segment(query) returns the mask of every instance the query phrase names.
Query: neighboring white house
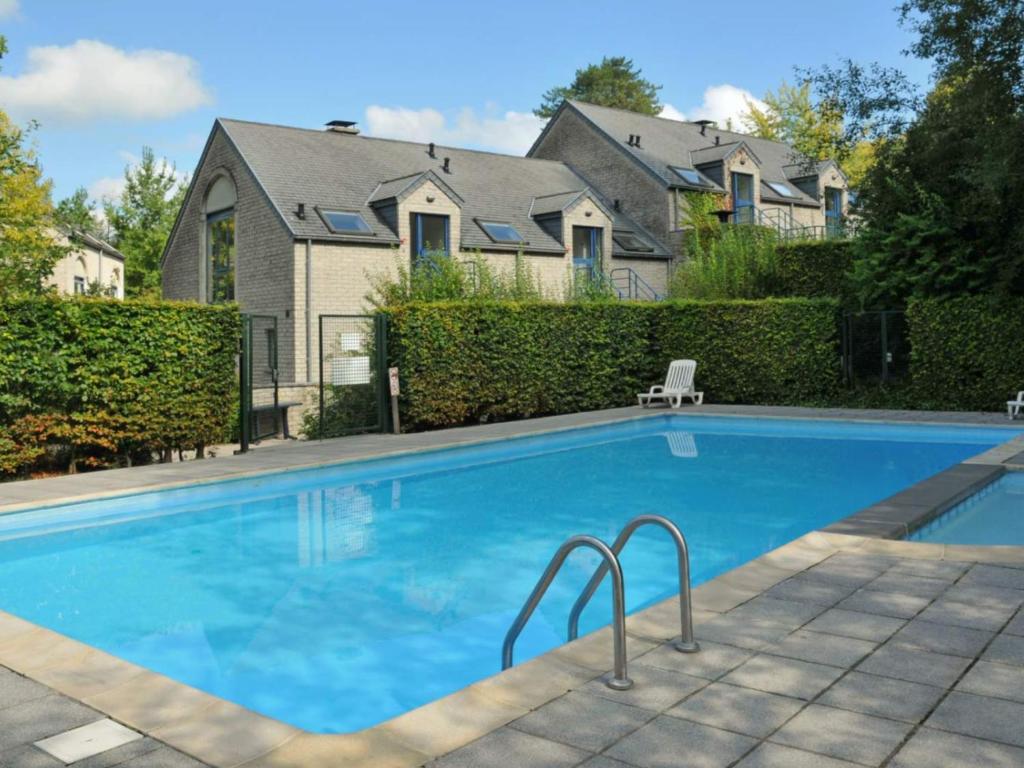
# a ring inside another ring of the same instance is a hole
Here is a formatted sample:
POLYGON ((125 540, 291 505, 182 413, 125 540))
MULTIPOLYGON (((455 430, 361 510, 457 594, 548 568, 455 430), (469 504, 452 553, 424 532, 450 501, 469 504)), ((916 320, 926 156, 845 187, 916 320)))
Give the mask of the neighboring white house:
POLYGON ((124 255, 106 242, 84 232, 73 231, 69 233, 58 233, 58 239, 62 244, 71 246, 72 250, 58 262, 46 284, 56 287, 59 292, 72 295, 86 293, 91 285, 97 284, 106 290, 112 298, 124 299, 124 255))

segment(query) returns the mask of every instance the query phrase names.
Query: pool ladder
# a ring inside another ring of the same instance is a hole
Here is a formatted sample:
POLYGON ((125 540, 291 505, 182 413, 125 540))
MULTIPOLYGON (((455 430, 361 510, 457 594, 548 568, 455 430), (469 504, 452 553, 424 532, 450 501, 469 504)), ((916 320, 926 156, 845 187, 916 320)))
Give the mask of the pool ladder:
POLYGON ((679 581, 680 639, 674 646, 677 651, 687 653, 697 652, 700 648, 693 635, 688 550, 684 536, 673 522, 661 515, 645 514, 634 518, 624 527, 610 547, 598 538, 588 535, 573 535, 561 545, 552 558, 505 637, 502 650, 502 670, 512 667, 514 644, 570 553, 580 547, 588 547, 598 552, 603 561, 586 586, 571 610, 568 623, 568 640, 577 639, 580 615, 606 575, 610 572, 612 579, 613 640, 614 672, 605 683, 614 690, 628 690, 633 684, 627 674, 624 583, 622 570, 618 556, 636 530, 645 525, 659 526, 668 532, 676 546, 679 581))

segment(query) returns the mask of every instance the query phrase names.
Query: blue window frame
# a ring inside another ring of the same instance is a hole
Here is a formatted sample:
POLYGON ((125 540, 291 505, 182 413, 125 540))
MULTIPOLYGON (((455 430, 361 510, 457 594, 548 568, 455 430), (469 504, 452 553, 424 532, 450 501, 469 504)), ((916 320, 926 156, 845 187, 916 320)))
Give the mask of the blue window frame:
POLYGON ((450 254, 450 244, 449 217, 445 215, 413 213, 411 222, 412 242, 411 252, 414 257, 418 258, 428 254, 442 254, 446 256, 450 254))
POLYGON ((732 184, 734 219, 735 223, 754 223, 754 177, 750 174, 732 172, 732 184))
POLYGON ((825 205, 826 227, 829 232, 834 232, 840 229, 842 225, 842 190, 838 188, 825 187, 825 205))
POLYGON ((601 271, 602 267, 602 251, 603 229, 596 227, 573 226, 572 250, 574 271, 586 271, 588 277, 592 276, 601 271))

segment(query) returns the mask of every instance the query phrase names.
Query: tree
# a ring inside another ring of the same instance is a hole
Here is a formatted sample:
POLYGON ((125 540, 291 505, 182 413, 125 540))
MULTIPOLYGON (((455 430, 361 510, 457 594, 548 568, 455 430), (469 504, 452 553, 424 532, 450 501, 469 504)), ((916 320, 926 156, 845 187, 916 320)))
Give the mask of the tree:
POLYGON ((798 86, 792 86, 783 81, 776 92, 767 92, 763 98, 766 108, 762 109, 747 99, 747 111, 740 116, 743 126, 752 135, 789 144, 802 159, 811 162, 834 159, 844 168, 852 188, 858 187, 874 155, 871 143, 864 140, 849 142, 845 130, 843 112, 833 99, 821 99, 816 104, 812 96, 810 80, 798 86))
POLYGON ((634 67, 632 60, 622 57, 605 57, 599 65, 592 64, 576 71, 574 80, 570 85, 553 87, 544 94, 542 103, 533 113, 544 119, 552 117, 564 100, 573 99, 603 106, 618 108, 649 115, 658 115, 662 109, 658 99, 658 91, 662 88, 641 77, 641 70, 634 67))
POLYGON ((140 163, 125 168, 125 189, 118 201, 106 200, 103 206, 116 246, 125 256, 125 288, 127 297, 160 296, 160 259, 178 211, 184 199, 186 185, 178 179, 174 168, 165 161, 158 162, 151 148, 144 146, 140 163))
POLYGON ((55 219, 57 224, 66 230, 72 230, 86 233, 99 237, 103 236, 103 229, 96 215, 96 202, 89 199, 87 190, 83 187, 78 187, 72 195, 59 201, 55 209, 55 219))
MULTIPOLYGON (((51 199, 51 183, 44 178, 34 151, 27 143, 27 133, 12 122, 4 112, 0 110, 0 297, 24 293, 34 293, 43 290, 43 282, 51 273, 56 263, 67 251, 55 241, 52 228, 53 214, 51 199)), ((6 40, 0 35, 0 58, 6 51, 6 40)))
POLYGON ((824 68, 811 75, 818 89, 833 94, 847 118, 846 131, 874 137, 877 161, 865 177, 858 206, 864 222, 855 272, 861 300, 867 305, 898 306, 911 296, 947 296, 968 293, 1024 295, 1024 220, 1018 215, 1024 204, 1024 0, 974 0, 969 3, 952 3, 941 0, 909 0, 900 7, 901 22, 919 35, 908 53, 933 62, 933 90, 922 98, 899 73, 876 66, 865 68, 849 61, 837 68, 824 68))

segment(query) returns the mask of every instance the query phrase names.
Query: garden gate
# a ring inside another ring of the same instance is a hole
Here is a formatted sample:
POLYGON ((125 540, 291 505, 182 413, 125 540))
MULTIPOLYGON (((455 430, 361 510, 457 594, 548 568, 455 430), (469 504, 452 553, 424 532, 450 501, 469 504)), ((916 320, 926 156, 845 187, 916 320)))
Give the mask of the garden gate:
POLYGON ((388 429, 387 401, 387 381, 386 316, 319 315, 319 408, 317 434, 321 439, 365 432, 384 431, 388 429))
POLYGON ((901 310, 884 310, 844 314, 842 326, 842 355, 844 380, 849 387, 859 383, 888 384, 903 378, 909 371, 909 346, 905 313, 901 310))
POLYGON ((284 422, 285 414, 281 407, 279 395, 278 340, 278 327, 276 315, 243 314, 239 364, 239 386, 240 401, 239 424, 240 452, 246 452, 250 444, 283 431, 287 435, 287 427, 284 422))

